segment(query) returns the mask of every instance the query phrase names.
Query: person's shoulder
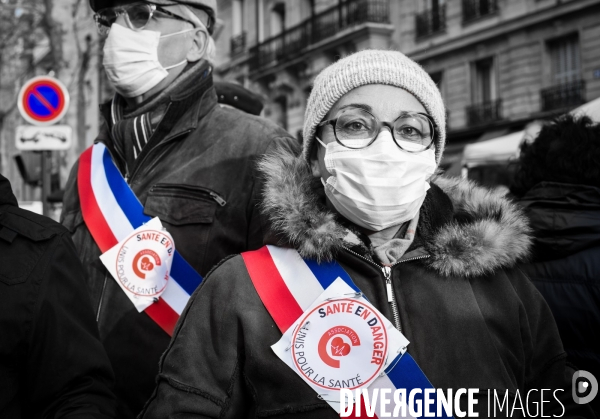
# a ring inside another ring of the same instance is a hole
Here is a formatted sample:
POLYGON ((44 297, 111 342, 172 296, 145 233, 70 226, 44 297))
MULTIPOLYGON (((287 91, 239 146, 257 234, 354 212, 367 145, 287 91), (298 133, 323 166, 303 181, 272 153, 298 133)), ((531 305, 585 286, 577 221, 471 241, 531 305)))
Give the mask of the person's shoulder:
POLYGON ((67 232, 66 228, 50 218, 16 207, 8 207, 2 211, 3 213, 0 219, 0 226, 24 237, 34 242, 43 241, 67 232))
POLYGON ((531 231, 527 218, 520 207, 505 196, 501 190, 481 186, 472 181, 453 177, 437 176, 432 179, 432 185, 422 206, 417 232, 421 228, 421 235, 425 238, 430 255, 427 264, 444 276, 455 276, 469 278, 485 277, 501 270, 509 271, 521 261, 528 257, 531 244, 531 231))
POLYGON ((261 249, 227 256, 214 266, 206 275, 200 286, 196 289, 195 294, 210 294, 213 296, 218 295, 228 301, 232 302, 237 299, 248 301, 253 294, 256 298, 253 282, 259 276, 272 274, 268 270, 268 266, 257 265, 255 257, 257 252, 261 251, 264 247, 261 249), (250 269, 246 262, 250 259, 250 269))
POLYGON ((265 141, 280 137, 293 139, 292 135, 278 125, 266 118, 259 116, 250 114, 232 107, 217 105, 216 112, 220 120, 227 120, 227 126, 231 129, 240 128, 244 134, 244 137, 251 141, 265 141))
POLYGON ((577 286, 586 287, 590 284, 600 284, 600 243, 596 244, 591 243, 590 247, 586 247, 573 253, 564 254, 560 257, 547 257, 543 258, 539 256, 547 256, 541 251, 536 255, 537 257, 520 265, 520 268, 536 283, 546 282, 550 285, 558 287, 562 287, 566 282, 577 286))
POLYGON ((208 272, 199 289, 205 286, 212 287, 218 286, 220 288, 229 289, 235 289, 239 284, 247 279, 248 274, 242 254, 234 254, 226 257, 218 263, 208 272))
POLYGON ((33 279, 47 278, 40 272, 45 272, 49 264, 40 262, 47 259, 55 250, 63 247, 67 230, 59 224, 48 218, 19 208, 15 206, 11 206, 0 209, 0 282, 10 285, 26 283, 33 279))
POLYGON ((228 256, 211 269, 192 295, 188 303, 188 308, 183 316, 189 319, 188 311, 192 312, 191 321, 195 323, 197 318, 218 312, 220 317, 228 313, 236 313, 241 315, 248 307, 258 307, 262 304, 255 291, 242 255, 238 254, 228 256))

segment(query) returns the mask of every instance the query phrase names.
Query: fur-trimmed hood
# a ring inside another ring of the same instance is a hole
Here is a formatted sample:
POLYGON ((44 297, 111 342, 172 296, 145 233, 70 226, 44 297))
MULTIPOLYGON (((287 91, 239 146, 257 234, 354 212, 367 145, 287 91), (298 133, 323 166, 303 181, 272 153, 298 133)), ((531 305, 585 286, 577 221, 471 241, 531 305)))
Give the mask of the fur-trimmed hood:
MULTIPOLYGON (((436 177, 421 210, 417 233, 421 235, 423 245, 430 256, 427 263, 441 275, 467 277, 485 275, 502 268, 508 268, 528 255, 530 244, 530 230, 526 218, 518 206, 505 198, 501 193, 477 186, 472 182, 456 178, 436 177), (446 217, 440 223, 438 213, 443 213, 436 201, 447 202, 446 217)), ((262 210, 268 216, 279 245, 284 243, 297 249, 301 256, 319 260, 332 260, 337 252, 348 245, 348 237, 354 235, 338 220, 339 216, 323 204, 323 188, 319 180, 313 177, 305 160, 284 149, 277 153, 266 156, 259 162, 259 169, 265 180, 262 210)))

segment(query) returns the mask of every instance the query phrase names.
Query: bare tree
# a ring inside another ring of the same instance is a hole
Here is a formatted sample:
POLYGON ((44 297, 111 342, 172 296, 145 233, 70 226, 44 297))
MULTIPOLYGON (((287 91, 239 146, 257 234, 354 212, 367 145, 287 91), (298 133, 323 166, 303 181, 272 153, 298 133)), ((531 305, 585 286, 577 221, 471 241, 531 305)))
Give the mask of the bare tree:
POLYGON ((54 0, 43 0, 44 7, 40 22, 40 26, 44 31, 49 41, 49 63, 52 69, 56 74, 60 74, 63 66, 62 38, 63 32, 60 25, 54 20, 53 16, 54 0))
POLYGON ((90 66, 90 62, 96 43, 88 33, 81 41, 78 15, 81 15, 81 6, 86 7, 88 3, 81 0, 75 0, 72 9, 72 26, 78 58, 78 64, 72 81, 76 83, 76 98, 78 105, 76 115, 76 137, 78 141, 77 148, 77 154, 83 151, 85 147, 86 129, 86 111, 84 105, 86 102, 86 79, 90 66))
POLYGON ((45 60, 47 67, 57 73, 63 68, 62 47, 62 29, 52 18, 53 6, 53 0, 44 0, 41 5, 39 1, 31 0, 0 0, 0 88, 3 98, 0 108, 0 132, 5 117, 15 108, 19 82, 31 74, 34 64, 34 50, 41 45, 47 45, 49 52, 45 60), (6 96, 11 96, 11 100, 6 100, 6 96))
POLYGON ((33 34, 35 25, 41 14, 39 8, 34 4, 21 4, 8 0, 2 0, 0 4, 0 89, 3 99, 0 103, 0 131, 2 130, 3 122, 8 113, 15 108, 17 98, 14 90, 15 80, 18 76, 29 72, 32 66, 34 41, 33 34), (12 96, 10 100, 6 100, 8 95, 12 96))

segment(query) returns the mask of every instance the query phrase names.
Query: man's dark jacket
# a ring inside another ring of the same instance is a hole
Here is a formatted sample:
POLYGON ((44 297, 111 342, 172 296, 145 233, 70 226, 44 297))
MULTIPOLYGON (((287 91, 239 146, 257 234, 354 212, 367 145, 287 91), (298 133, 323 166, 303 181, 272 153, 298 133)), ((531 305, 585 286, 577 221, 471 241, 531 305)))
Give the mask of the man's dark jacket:
MULTIPOLYGON (((591 186, 548 182, 542 182, 531 189, 520 201, 524 208, 534 230, 534 250, 532 262, 523 268, 547 301, 555 317, 562 340, 570 360, 577 368, 590 372, 600 380, 600 188, 591 186)), ((600 396, 592 402, 595 409, 600 412, 600 396)))
POLYGON ((106 353, 100 341, 85 283, 85 274, 67 230, 48 218, 18 208, 8 180, 0 175, 0 419, 31 418, 113 418, 116 404, 111 390, 113 376, 106 353))
MULTIPOLYGON (((157 130, 132 167, 126 168, 124 158, 118 151, 108 129, 110 125, 110 108, 105 106, 102 110, 107 122, 96 140, 105 144, 122 173, 128 175, 128 183, 143 205, 145 214, 158 217, 173 237, 177 250, 201 276, 227 255, 261 247, 263 240, 263 220, 255 207, 261 188, 254 171, 257 158, 271 148, 281 146, 293 147, 296 141, 283 130, 267 120, 234 109, 218 106, 211 75, 202 78, 208 66, 189 69, 199 76, 176 89, 168 98, 169 108, 157 130)), ((100 252, 83 221, 77 187, 77 165, 74 166, 66 189, 62 222, 71 232, 87 273, 87 281, 96 313, 100 335, 110 357, 116 377, 116 392, 122 417, 133 417, 140 411, 153 390, 160 356, 167 347, 170 337, 144 313, 139 313, 99 260, 100 252)))
MULTIPOLYGON (((575 404, 571 398, 569 369, 565 367, 566 356, 548 306, 530 281, 514 265, 527 252, 529 243, 526 219, 517 206, 508 202, 500 193, 489 191, 459 179, 438 178, 429 190, 421 210, 415 240, 407 253, 391 267, 392 294, 397 302, 398 326, 410 342, 408 350, 434 386, 441 389, 477 388, 479 417, 522 417, 525 412, 511 408, 527 401, 532 417, 543 393, 544 416, 593 417, 590 409, 575 404), (487 390, 497 390, 501 400, 507 390, 510 405, 488 415, 487 390), (552 391, 542 393, 539 389, 563 390, 556 393, 562 405, 555 400, 552 391)), ((234 256, 215 268, 193 296, 177 326, 173 340, 161 361, 158 385, 143 414, 142 419, 183 418, 249 418, 262 417, 303 419, 340 417, 300 376, 275 355, 270 347, 281 339, 281 333, 256 292, 241 256, 234 256)), ((263 207, 271 218, 276 234, 270 243, 295 248, 305 259, 322 260, 334 257, 372 304, 392 322, 396 323, 393 304, 389 302, 384 268, 373 255, 366 239, 353 231, 319 200, 324 192, 320 180, 313 178, 307 163, 301 158, 283 154, 267 159, 261 166, 267 177, 263 207)))

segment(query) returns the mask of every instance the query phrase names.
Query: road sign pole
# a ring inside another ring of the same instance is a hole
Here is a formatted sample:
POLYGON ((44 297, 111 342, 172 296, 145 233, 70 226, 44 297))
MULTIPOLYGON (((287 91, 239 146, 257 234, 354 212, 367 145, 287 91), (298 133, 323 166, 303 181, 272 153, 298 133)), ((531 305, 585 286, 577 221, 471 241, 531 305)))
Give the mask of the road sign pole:
POLYGON ((42 151, 42 193, 43 215, 50 216, 50 204, 48 201, 48 196, 50 195, 51 187, 51 151, 42 151))

